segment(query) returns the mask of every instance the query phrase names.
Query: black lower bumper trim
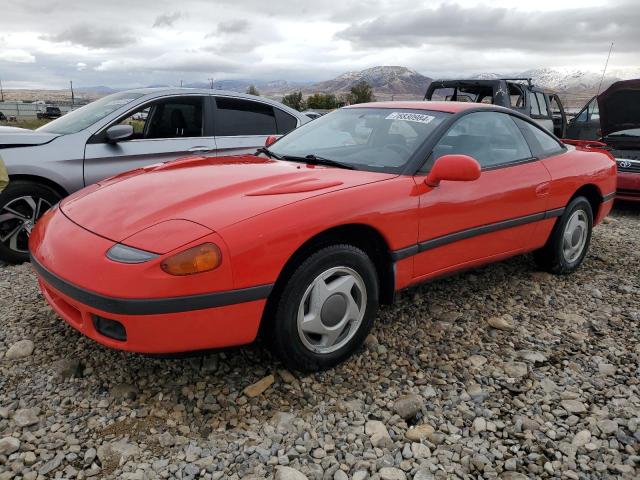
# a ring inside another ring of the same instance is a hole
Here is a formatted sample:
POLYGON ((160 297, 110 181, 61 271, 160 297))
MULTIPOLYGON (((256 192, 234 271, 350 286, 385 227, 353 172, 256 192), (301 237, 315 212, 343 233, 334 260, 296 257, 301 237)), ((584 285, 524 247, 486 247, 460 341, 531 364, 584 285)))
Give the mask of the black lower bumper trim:
POLYGON ((258 286, 240 289, 187 296, 143 299, 118 298, 105 296, 74 285, 52 273, 40 264, 32 255, 31 263, 38 275, 48 284, 55 289, 80 303, 104 312, 123 315, 146 315, 178 313, 225 306, 259 300, 267 298, 273 288, 272 284, 258 286))

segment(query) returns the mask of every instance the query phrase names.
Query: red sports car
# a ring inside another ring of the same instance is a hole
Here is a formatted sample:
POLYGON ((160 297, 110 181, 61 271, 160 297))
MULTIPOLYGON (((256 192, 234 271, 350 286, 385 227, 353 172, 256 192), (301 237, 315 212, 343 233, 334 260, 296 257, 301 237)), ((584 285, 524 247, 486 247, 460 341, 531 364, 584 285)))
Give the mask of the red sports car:
POLYGON ((566 145, 517 112, 494 106, 451 102, 389 102, 357 105, 336 111, 301 127, 252 155, 229 157, 193 157, 131 171, 76 192, 43 216, 30 237, 32 261, 45 297, 62 318, 85 335, 109 347, 145 353, 171 353, 247 344, 261 332, 288 367, 310 371, 328 368, 345 359, 361 345, 372 326, 379 303, 391 302, 396 291, 447 273, 533 251, 539 266, 558 275, 575 271, 586 256, 593 226, 609 213, 616 190, 616 164, 609 154, 566 145))

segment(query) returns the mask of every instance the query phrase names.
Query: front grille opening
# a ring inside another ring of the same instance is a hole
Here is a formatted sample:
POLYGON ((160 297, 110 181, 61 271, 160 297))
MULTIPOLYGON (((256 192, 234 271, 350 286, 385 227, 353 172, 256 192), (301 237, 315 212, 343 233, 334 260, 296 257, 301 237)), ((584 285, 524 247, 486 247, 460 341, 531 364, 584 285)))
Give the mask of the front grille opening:
POLYGON ((123 324, 115 320, 108 319, 95 315, 93 317, 93 323, 96 330, 101 334, 109 338, 119 341, 126 341, 127 337, 126 330, 123 324))

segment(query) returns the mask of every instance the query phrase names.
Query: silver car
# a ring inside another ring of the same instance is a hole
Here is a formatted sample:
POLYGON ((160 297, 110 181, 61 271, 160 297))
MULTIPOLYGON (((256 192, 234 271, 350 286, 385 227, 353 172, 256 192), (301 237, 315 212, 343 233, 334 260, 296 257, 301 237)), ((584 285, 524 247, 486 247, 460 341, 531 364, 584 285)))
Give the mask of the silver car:
POLYGON ((308 117, 280 103, 264 98, 232 92, 210 90, 153 88, 125 91, 107 96, 69 113, 34 131, 0 126, 0 154, 6 165, 10 179, 9 185, 0 195, 0 260, 15 263, 28 260, 28 238, 34 224, 43 213, 63 197, 87 185, 128 170, 189 155, 221 156, 253 152, 264 144, 268 135, 282 135, 309 121, 308 117))

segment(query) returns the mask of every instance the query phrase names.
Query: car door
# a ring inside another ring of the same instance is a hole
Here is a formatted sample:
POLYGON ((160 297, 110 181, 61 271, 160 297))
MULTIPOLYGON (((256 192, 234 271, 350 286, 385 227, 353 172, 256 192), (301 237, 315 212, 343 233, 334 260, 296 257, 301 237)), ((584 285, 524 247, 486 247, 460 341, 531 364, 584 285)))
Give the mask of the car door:
POLYGON ((486 262, 518 253, 525 250, 529 244, 528 240, 534 233, 537 221, 545 216, 550 176, 541 162, 534 158, 530 148, 521 131, 509 114, 492 111, 468 113, 461 118, 443 135, 434 148, 423 170, 427 172, 436 159, 447 154, 462 154, 472 156, 480 163, 482 171, 479 179, 469 182, 442 181, 439 186, 428 190, 420 196, 419 215, 419 251, 414 260, 414 272, 417 280, 469 265, 486 262))
POLYGON ((214 121, 214 129, 218 155, 235 155, 255 152, 257 148, 264 146, 268 135, 282 135, 296 128, 298 120, 288 113, 267 103, 243 98, 223 96, 215 96, 214 121))
POLYGON ((600 137, 600 123, 599 108, 597 98, 593 97, 583 109, 568 123, 566 137, 570 139, 585 140, 598 140, 600 137))
POLYGON ((90 184, 125 171, 194 154, 215 154, 216 145, 210 121, 211 115, 211 107, 208 95, 180 95, 155 99, 125 114, 90 138, 85 148, 84 177, 85 185, 90 184), (106 129, 117 124, 131 124, 134 128, 134 137, 115 143, 109 142, 106 135, 106 129))

